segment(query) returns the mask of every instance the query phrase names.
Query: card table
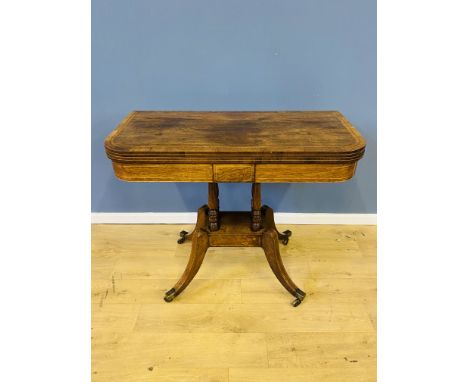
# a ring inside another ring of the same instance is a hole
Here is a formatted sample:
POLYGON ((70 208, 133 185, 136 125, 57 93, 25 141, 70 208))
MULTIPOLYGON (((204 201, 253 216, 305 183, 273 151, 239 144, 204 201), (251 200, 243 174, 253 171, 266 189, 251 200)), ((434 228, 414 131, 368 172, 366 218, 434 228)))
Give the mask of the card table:
POLYGON ((170 302, 186 288, 198 272, 209 247, 241 246, 246 247, 262 247, 272 271, 286 290, 294 296, 293 306, 300 305, 306 294, 292 280, 284 267, 279 250, 279 243, 287 245, 292 231, 279 232, 275 226, 273 209, 261 203, 261 183, 334 182, 343 182, 353 177, 359 160, 364 154, 366 142, 357 130, 338 111, 221 112, 149 111, 134 111, 129 114, 105 140, 105 149, 117 177, 122 180, 132 182, 208 182, 208 203, 198 209, 197 220, 194 230, 190 233, 184 231, 180 232, 179 245, 190 239, 192 246, 187 266, 180 279, 164 296, 165 302, 170 302), (252 184, 251 211, 243 212, 220 211, 218 183, 243 182, 252 184))

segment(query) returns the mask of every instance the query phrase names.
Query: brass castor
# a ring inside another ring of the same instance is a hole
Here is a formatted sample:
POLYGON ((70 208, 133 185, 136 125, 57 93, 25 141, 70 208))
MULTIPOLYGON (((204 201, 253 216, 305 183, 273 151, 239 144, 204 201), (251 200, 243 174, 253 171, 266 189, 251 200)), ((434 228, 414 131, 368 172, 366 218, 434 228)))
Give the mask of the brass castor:
POLYGON ((178 244, 181 244, 185 242, 186 238, 186 237, 188 234, 188 232, 184 230, 182 230, 179 234, 180 238, 177 241, 178 244))
POLYGON ((301 304, 302 300, 301 300, 297 298, 298 299, 296 299, 291 303, 293 307, 296 307, 301 304))
POLYGON ((304 299, 306 295, 306 293, 299 289, 296 289, 295 294, 296 299, 292 301, 291 305, 294 307, 296 307, 301 304, 301 303, 304 299))
POLYGON ((165 293, 164 301, 168 302, 168 303, 174 300, 176 291, 173 287, 172 289, 171 289, 165 293))
POLYGON ((289 237, 292 236, 292 232, 290 230, 286 230, 278 235, 283 245, 287 245, 289 241, 289 237))

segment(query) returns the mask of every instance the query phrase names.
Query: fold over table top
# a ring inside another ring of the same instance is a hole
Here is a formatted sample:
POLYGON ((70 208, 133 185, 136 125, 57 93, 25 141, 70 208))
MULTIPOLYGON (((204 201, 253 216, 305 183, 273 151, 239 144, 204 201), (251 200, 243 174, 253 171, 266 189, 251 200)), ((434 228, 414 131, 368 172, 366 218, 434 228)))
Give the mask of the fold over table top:
POLYGON ((136 111, 129 114, 106 139, 105 146, 108 157, 112 160, 116 174, 120 179, 132 181, 160 181, 271 182, 292 182, 341 181, 353 176, 357 161, 364 155, 365 140, 353 126, 338 111, 233 112, 196 112, 136 111), (322 173, 338 169, 347 169, 346 173, 332 174, 328 178, 322 173), (280 174, 287 169, 297 174, 280 174), (172 170, 180 173, 170 174, 172 170), (313 174, 318 171, 323 175, 313 174))

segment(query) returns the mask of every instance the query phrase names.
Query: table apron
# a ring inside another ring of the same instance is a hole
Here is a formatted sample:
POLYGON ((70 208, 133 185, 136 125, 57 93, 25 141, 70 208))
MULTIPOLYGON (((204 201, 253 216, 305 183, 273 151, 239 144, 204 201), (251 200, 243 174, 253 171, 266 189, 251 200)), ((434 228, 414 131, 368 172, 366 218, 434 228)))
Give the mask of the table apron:
POLYGON ((140 164, 113 162, 113 166, 116 176, 122 180, 132 182, 214 182, 218 183, 239 182, 250 183, 254 182, 263 183, 285 183, 308 182, 341 182, 352 178, 356 169, 357 162, 341 164, 320 163, 306 164, 140 164))

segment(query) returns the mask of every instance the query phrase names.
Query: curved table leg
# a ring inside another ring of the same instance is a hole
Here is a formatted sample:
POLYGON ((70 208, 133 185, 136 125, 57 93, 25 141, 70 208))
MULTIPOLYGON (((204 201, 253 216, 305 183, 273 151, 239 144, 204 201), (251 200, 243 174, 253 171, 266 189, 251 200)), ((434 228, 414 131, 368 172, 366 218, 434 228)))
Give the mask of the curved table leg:
POLYGON ((295 307, 299 305, 305 297, 306 293, 299 289, 289 276, 284 266, 280 255, 278 237, 277 231, 273 227, 265 230, 262 236, 262 246, 269 264, 274 274, 287 291, 293 295, 296 299, 291 303, 295 307))
POLYGON ((204 257, 209 245, 208 235, 206 231, 197 229, 197 230, 193 232, 192 241, 192 248, 186 268, 181 277, 174 287, 165 293, 164 301, 170 302, 186 288, 197 273, 203 261, 204 257))
POLYGON ((177 241, 178 245, 183 243, 187 240, 192 240, 193 236, 197 230, 202 229, 207 229, 207 222, 208 206, 204 205, 198 209, 197 214, 197 221, 195 226, 191 233, 188 233, 188 232, 184 230, 180 231, 179 235, 180 237, 177 241))
MULTIPOLYGON (((292 235, 292 233, 290 230, 286 230, 282 232, 281 232, 277 229, 276 224, 274 221, 274 217, 273 212, 271 209, 271 214, 269 210, 266 214, 268 217, 269 222, 269 226, 273 228, 276 232, 280 241, 281 241, 283 245, 287 245, 289 241, 289 239, 292 235)), ((267 206, 263 206, 263 211, 267 211, 271 208, 267 206)))

